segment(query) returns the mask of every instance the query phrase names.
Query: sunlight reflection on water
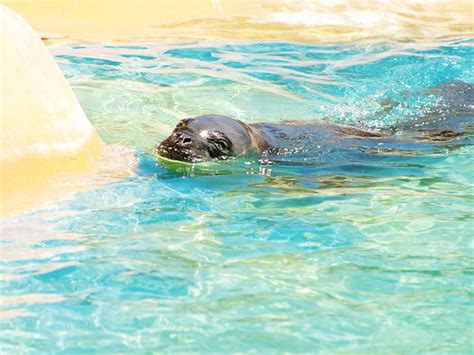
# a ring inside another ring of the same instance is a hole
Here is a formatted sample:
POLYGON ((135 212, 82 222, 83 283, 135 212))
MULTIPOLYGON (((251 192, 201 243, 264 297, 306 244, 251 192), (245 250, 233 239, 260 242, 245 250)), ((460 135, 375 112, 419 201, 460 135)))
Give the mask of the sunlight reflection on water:
POLYGON ((470 40, 449 40, 426 43, 355 43, 341 46, 286 43, 201 43, 170 46, 142 43, 138 46, 63 45, 52 49, 90 119, 106 142, 136 148, 136 173, 119 177, 106 184, 30 214, 7 219, 2 224, 2 329, 1 341, 7 351, 49 351, 82 352, 100 348, 103 352, 158 351, 295 351, 406 351, 470 352, 468 312, 473 308, 468 286, 472 284, 472 177, 473 151, 469 136, 444 144, 395 152, 331 151, 317 153, 314 160, 296 161, 290 158, 274 163, 242 159, 203 172, 181 173, 159 165, 150 150, 181 118, 212 112, 255 122, 327 119, 336 122, 388 126, 440 108, 437 93, 423 94, 428 89, 457 80, 474 83, 473 46, 470 40), (395 107, 386 111, 388 101, 395 107))

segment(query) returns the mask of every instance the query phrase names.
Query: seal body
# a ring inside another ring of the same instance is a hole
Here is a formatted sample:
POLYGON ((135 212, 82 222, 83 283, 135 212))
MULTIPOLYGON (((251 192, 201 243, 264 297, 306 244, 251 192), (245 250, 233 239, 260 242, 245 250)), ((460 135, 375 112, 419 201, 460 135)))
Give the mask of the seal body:
POLYGON ((204 115, 194 118, 188 118, 180 121, 169 137, 156 146, 156 150, 159 155, 169 159, 195 163, 210 160, 220 160, 253 154, 276 154, 290 152, 324 144, 348 144, 355 139, 366 139, 383 138, 381 134, 362 130, 354 127, 335 124, 323 121, 315 122, 299 122, 246 124, 242 121, 219 115, 204 115))
POLYGON ((366 129, 323 121, 308 122, 296 121, 277 123, 261 123, 249 124, 222 115, 206 115, 181 120, 168 138, 156 146, 156 152, 161 156, 169 159, 193 163, 210 160, 219 160, 254 154, 282 154, 304 152, 311 152, 321 149, 327 152, 357 150, 361 151, 400 150, 423 149, 424 147, 433 148, 432 142, 453 140, 467 132, 473 132, 474 102, 474 85, 457 81, 452 83, 441 85, 428 92, 442 98, 442 103, 416 120, 411 120, 401 125, 374 130, 366 129))
POLYGON ((414 124, 411 130, 405 130, 393 127, 377 131, 365 130, 355 127, 336 124, 324 121, 310 122, 263 123, 249 124, 224 116, 214 115, 205 115, 194 118, 188 118, 180 121, 169 137, 156 146, 156 151, 160 156, 174 160, 192 163, 213 160, 222 160, 255 154, 276 155, 321 151, 330 152, 356 151, 409 150, 420 150, 433 147, 433 142, 445 142, 456 138, 472 128, 472 119, 460 120, 464 125, 456 126, 451 123, 441 128, 438 120, 432 124, 414 124))
POLYGON ((292 152, 300 150, 305 150, 324 145, 340 145, 338 146, 350 145, 353 140, 364 140, 379 139, 385 136, 377 132, 372 132, 356 128, 351 126, 341 125, 324 121, 310 122, 304 122, 292 121, 282 123, 259 123, 251 125, 254 129, 258 130, 266 143, 265 153, 281 153, 292 152))

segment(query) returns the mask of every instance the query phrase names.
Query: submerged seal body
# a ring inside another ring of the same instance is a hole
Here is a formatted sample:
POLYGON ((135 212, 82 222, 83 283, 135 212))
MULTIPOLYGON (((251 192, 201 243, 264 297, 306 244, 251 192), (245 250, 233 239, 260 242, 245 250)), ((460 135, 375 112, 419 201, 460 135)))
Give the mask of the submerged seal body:
POLYGON ((194 163, 211 160, 223 160, 246 155, 290 151, 309 144, 332 144, 346 139, 379 138, 384 137, 380 134, 366 131, 356 128, 322 121, 311 123, 306 122, 266 123, 247 124, 239 120, 224 116, 216 115, 204 115, 193 118, 187 118, 180 121, 169 137, 156 146, 156 150, 159 155, 169 159, 194 163))
MULTIPOLYGON (((474 131, 474 85, 457 81, 427 90, 429 94, 442 98, 442 104, 434 106, 432 110, 428 110, 416 120, 406 120, 404 124, 375 130, 370 130, 323 121, 309 122, 261 123, 248 124, 239 120, 224 116, 211 114, 181 120, 168 138, 156 146, 156 152, 161 156, 168 159, 194 163, 211 160, 220 160, 254 154, 276 154, 306 151, 310 153, 316 149, 328 152, 348 150, 371 151, 380 151, 382 145, 390 150, 420 149, 424 147, 433 147, 433 142, 444 142, 452 140, 465 133, 474 131)), ((392 102, 392 108, 401 103, 392 102)))
POLYGON ((369 151, 422 149, 427 147, 432 147, 433 143, 449 141, 472 129, 471 118, 466 122, 461 120, 456 127, 450 122, 443 121, 445 125, 441 128, 438 122, 431 124, 422 124, 420 128, 415 124, 409 128, 390 127, 383 130, 373 131, 364 130, 356 127, 337 124, 324 121, 307 122, 261 123, 249 124, 229 117, 217 115, 204 115, 193 118, 187 118, 180 121, 169 137, 156 146, 156 151, 159 156, 173 160, 194 163, 212 160, 223 160, 255 154, 278 155, 319 150, 328 152, 355 150, 369 151))

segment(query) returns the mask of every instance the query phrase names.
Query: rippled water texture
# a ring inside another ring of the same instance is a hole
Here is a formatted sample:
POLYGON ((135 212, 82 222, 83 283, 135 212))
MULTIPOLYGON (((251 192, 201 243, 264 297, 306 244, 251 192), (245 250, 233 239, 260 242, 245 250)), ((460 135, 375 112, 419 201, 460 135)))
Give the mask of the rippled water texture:
POLYGON ((289 160, 273 163, 239 160, 210 171, 172 171, 158 165, 152 153, 152 146, 165 137, 180 118, 207 113, 224 114, 250 122, 323 119, 375 127, 406 123, 427 113, 443 116, 448 111, 434 87, 459 81, 474 84, 474 50, 472 40, 427 43, 363 43, 347 45, 300 45, 292 43, 193 43, 171 46, 151 44, 120 46, 69 45, 53 48, 54 54, 92 122, 106 142, 124 145, 135 149, 139 162, 136 174, 30 214, 4 220, 2 234, 2 346, 6 351, 67 352, 202 351, 350 351, 472 353, 473 305, 472 185, 473 149, 468 136, 430 145, 428 149, 343 155, 328 151, 305 163, 289 160))

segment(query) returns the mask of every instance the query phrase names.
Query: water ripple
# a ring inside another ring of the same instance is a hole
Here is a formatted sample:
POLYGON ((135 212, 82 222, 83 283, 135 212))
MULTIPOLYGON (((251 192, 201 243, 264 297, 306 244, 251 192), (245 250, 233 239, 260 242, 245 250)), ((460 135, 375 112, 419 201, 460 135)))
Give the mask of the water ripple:
POLYGON ((169 46, 152 44, 60 46, 52 49, 93 124, 107 142, 136 147, 137 172, 35 212, 2 221, 0 279, 2 330, 0 341, 6 352, 110 352, 296 352, 418 352, 469 353, 472 347, 471 326, 473 270, 472 209, 474 149, 469 138, 447 144, 403 144, 370 149, 328 150, 273 161, 248 158, 188 171, 172 171, 160 166, 150 152, 154 144, 166 135, 180 118, 211 112, 233 116, 251 122, 328 119, 337 122, 365 122, 371 126, 408 122, 419 114, 446 112, 439 105, 439 90, 426 95, 426 90, 458 80, 474 83, 472 40, 440 40, 434 43, 360 43, 344 45, 303 45, 295 43, 199 43, 169 46))

